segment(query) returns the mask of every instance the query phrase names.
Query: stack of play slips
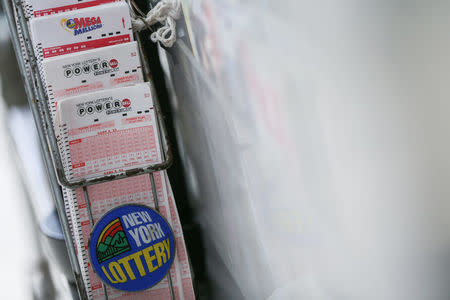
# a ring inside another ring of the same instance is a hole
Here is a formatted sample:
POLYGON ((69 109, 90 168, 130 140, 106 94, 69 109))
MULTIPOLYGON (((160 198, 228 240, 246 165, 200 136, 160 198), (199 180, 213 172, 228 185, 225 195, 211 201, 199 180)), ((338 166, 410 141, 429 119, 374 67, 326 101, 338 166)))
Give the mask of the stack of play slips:
MULTIPOLYGON (((170 271, 171 283, 176 300, 191 300, 195 299, 189 262, 180 221, 174 199, 172 190, 166 172, 155 172, 154 176, 160 213, 170 224, 174 233, 176 248, 176 256, 170 271)), ((93 220, 97 222, 103 214, 115 207, 126 204, 140 204, 155 207, 149 175, 141 175, 136 177, 127 178, 95 185, 89 186, 88 191, 93 220)), ((74 190, 64 188, 64 195, 69 204, 68 208, 73 218, 72 224, 77 253, 89 299, 105 299, 105 295, 101 281, 95 272, 91 265, 87 251, 92 228, 90 224, 87 207, 82 187, 74 190)), ((148 290, 137 292, 126 292, 117 290, 106 285, 106 292, 109 299, 133 300, 138 299, 151 299, 170 300, 171 291, 167 277, 156 285, 148 290)))
POLYGON ((45 85, 49 101, 49 108, 53 122, 56 112, 57 104, 58 100, 83 94, 95 91, 130 85, 137 83, 143 82, 142 69, 136 41, 82 52, 73 54, 44 59, 42 63, 43 75, 45 79, 45 85))
POLYGON ((124 43, 129 42, 133 40, 130 14, 128 5, 124 2, 118 2, 55 14, 31 19, 29 23, 35 54, 39 61, 46 58, 89 50, 124 43))
POLYGON ((131 169, 153 165, 161 162, 161 153, 151 91, 148 82, 120 88, 104 90, 70 98, 61 101, 56 113, 55 124, 55 132, 60 146, 63 163, 66 167, 65 172, 69 182, 80 180, 119 174, 131 169))
MULTIPOLYGON (((142 69, 137 46, 132 34, 129 8, 126 3, 110 0, 60 0, 57 5, 51 0, 24 0, 28 14, 32 18, 29 23, 34 50, 39 62, 39 67, 49 100, 48 104, 64 167, 66 178, 71 182, 121 173, 128 170, 161 162, 162 153, 157 127, 152 93, 149 84, 143 82, 142 69)), ((169 181, 165 171, 154 173, 160 213, 167 219, 173 230, 176 242, 176 258, 170 270, 171 282, 176 299, 195 299, 192 283, 192 277, 180 222, 169 181)), ((63 188, 65 204, 84 281, 89 299, 105 299, 104 291, 100 280, 91 267, 87 250, 91 229, 86 204, 82 188, 74 189, 63 188)), ((88 186, 88 191, 94 222, 99 220, 104 213, 120 205, 136 203, 155 207, 149 174, 88 186)), ((106 286, 108 299, 170 299, 169 281, 167 277, 154 287, 140 292, 124 292, 106 286)))

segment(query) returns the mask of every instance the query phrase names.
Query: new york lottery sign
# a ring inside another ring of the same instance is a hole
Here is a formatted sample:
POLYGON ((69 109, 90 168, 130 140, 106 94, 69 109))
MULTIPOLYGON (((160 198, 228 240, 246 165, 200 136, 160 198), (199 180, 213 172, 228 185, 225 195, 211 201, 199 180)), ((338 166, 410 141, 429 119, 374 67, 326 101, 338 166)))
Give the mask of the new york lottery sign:
POLYGON ((116 208, 107 213, 96 223, 92 232, 89 247, 89 252, 92 265, 98 276, 107 284, 117 289, 125 291, 141 291, 152 287, 162 280, 169 271, 175 256, 175 239, 171 228, 167 221, 158 213, 151 208, 141 205, 125 205, 116 208))

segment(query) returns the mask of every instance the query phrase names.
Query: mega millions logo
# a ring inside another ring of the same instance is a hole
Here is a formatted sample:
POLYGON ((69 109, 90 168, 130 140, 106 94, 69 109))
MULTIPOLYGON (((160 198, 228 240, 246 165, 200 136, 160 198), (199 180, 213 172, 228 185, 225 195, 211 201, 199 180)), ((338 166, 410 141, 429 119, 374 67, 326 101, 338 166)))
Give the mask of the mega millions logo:
POLYGON ((77 35, 85 33, 101 28, 103 25, 100 17, 96 17, 92 17, 74 18, 69 19, 65 18, 61 19, 60 24, 64 30, 76 36, 77 35))
POLYGON ((162 280, 168 273, 175 257, 175 240, 172 230, 167 222, 160 214, 148 207, 140 205, 125 205, 116 208, 104 215, 96 224, 92 232, 89 247, 89 252, 92 265, 99 277, 107 284, 117 289, 125 291, 141 291, 152 287, 162 280))

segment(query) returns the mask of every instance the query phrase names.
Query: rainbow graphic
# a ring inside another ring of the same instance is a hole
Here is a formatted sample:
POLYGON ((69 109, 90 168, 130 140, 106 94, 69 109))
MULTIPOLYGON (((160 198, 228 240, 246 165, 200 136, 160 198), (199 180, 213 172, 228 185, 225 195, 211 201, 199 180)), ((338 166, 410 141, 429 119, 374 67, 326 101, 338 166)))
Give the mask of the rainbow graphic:
POLYGON ((126 236, 119 218, 115 219, 107 225, 105 227, 102 231, 97 241, 96 250, 98 262, 101 263, 125 252, 131 250, 129 242, 126 236))

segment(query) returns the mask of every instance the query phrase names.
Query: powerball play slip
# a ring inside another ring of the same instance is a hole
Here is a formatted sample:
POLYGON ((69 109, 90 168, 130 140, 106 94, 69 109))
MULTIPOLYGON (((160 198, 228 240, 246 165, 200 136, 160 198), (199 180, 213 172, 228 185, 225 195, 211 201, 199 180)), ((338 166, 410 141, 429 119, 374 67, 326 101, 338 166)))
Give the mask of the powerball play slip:
POLYGON ((136 85, 105 90, 65 99, 59 102, 55 119, 55 129, 62 159, 65 166, 65 174, 67 179, 72 182, 83 179, 89 179, 122 173, 128 170, 155 164, 161 162, 161 155, 160 142, 150 86, 148 83, 141 83, 136 85))
POLYGON ((53 121, 56 111, 57 103, 59 100, 99 90, 135 84, 143 82, 142 69, 137 46, 137 42, 132 42, 61 56, 45 59, 42 63, 43 74, 49 102, 49 107, 53 121))

